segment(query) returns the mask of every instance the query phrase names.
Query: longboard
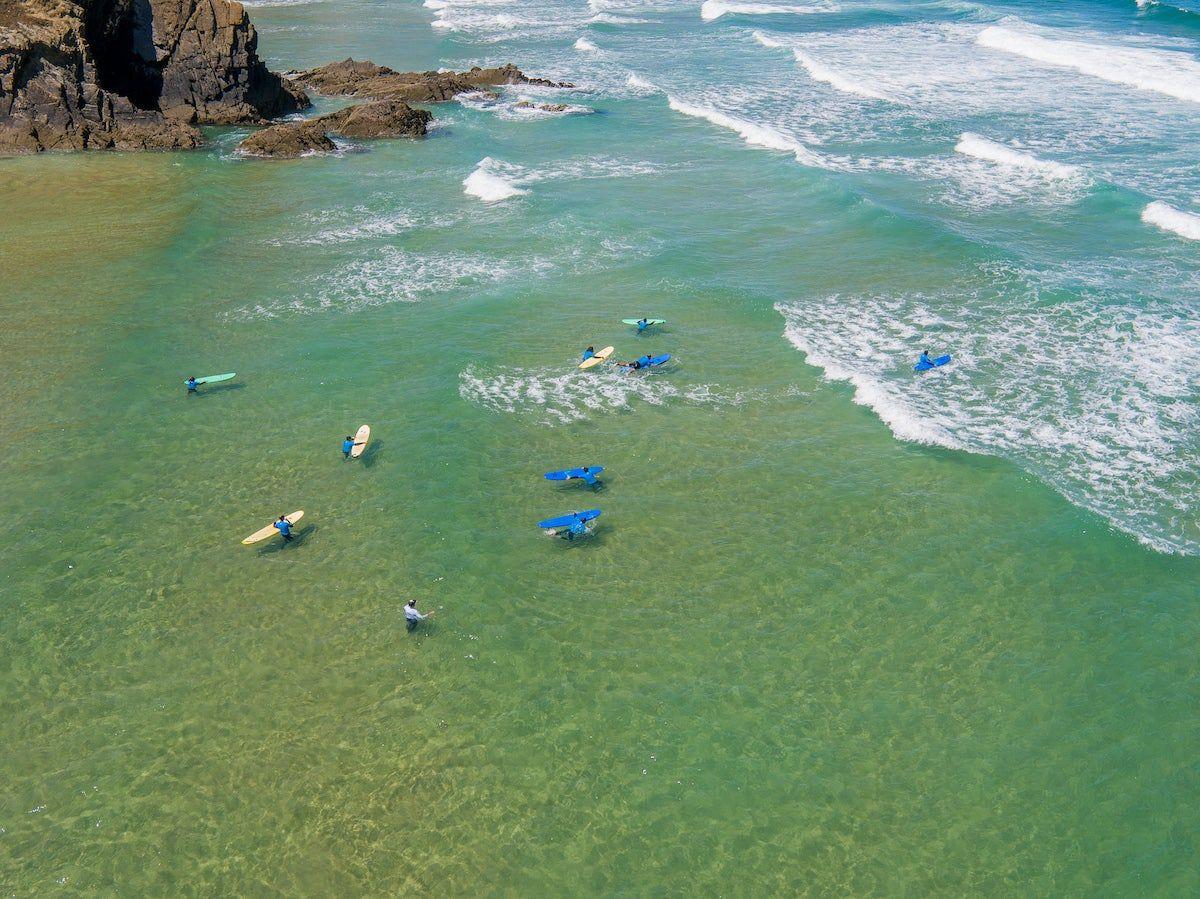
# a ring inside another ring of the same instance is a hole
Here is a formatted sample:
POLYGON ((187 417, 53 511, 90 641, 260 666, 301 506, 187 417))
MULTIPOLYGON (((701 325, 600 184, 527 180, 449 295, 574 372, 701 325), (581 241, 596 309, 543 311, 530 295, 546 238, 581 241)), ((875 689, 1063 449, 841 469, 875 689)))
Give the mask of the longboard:
POLYGON ((551 529, 563 527, 568 527, 577 520, 588 521, 595 519, 601 515, 601 510, 597 509, 569 514, 549 519, 539 522, 537 526, 543 529, 551 529))
MULTIPOLYGON (((233 379, 236 375, 236 372, 222 374, 197 378, 196 379, 197 384, 205 384, 221 382, 233 379)), ((187 379, 184 379, 184 383, 187 383, 187 379)))
MULTIPOLYGON (((545 479, 553 481, 565 481, 575 477, 581 479, 585 477, 584 468, 574 468, 572 469, 545 473, 545 479)), ((588 466, 587 474, 596 475, 604 471, 603 466, 588 466)))
POLYGON ((655 367, 663 364, 667 362, 672 358, 670 354, 662 354, 657 356, 651 357, 642 365, 640 369, 635 369, 631 366, 626 367, 626 371, 645 370, 651 367, 655 367))
POLYGON ((914 365, 914 371, 927 371, 933 368, 942 366, 950 362, 953 356, 949 355, 944 355, 935 359, 930 363, 920 362, 914 365))
POLYGON ((614 346, 608 346, 595 353, 593 357, 583 361, 579 366, 580 369, 587 369, 599 364, 608 358, 614 351, 614 346))
MULTIPOLYGON (((260 542, 273 536, 279 533, 273 523, 263 528, 262 528, 250 535, 241 542, 245 545, 249 545, 260 542)), ((304 514, 304 510, 299 510, 283 517, 293 525, 302 518, 304 514)))
POLYGON ((355 446, 351 449, 350 458, 357 458, 362 455, 370 438, 371 432, 370 426, 363 424, 357 431, 354 437, 355 446))
MULTIPOLYGON (((655 319, 647 319, 647 325, 656 325, 665 324, 667 320, 655 319)), ((622 323, 636 326, 640 323, 641 319, 622 319, 622 323)))

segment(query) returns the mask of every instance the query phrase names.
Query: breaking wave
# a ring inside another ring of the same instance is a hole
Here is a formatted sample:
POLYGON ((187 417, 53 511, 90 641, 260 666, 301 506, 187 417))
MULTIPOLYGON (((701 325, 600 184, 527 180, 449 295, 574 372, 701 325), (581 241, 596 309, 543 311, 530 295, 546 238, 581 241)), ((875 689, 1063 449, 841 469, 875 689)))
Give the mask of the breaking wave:
POLYGON ((1047 65, 1065 67, 1112 83, 1121 84, 1191 102, 1200 102, 1200 64, 1187 53, 1162 50, 1138 49, 1051 38, 1000 26, 988 26, 975 38, 979 45, 1024 57, 1047 65))
POLYGON ((1200 215, 1185 212, 1160 201, 1155 201, 1147 205, 1144 209, 1141 216, 1143 222, 1175 234, 1186 239, 1200 241, 1200 215))

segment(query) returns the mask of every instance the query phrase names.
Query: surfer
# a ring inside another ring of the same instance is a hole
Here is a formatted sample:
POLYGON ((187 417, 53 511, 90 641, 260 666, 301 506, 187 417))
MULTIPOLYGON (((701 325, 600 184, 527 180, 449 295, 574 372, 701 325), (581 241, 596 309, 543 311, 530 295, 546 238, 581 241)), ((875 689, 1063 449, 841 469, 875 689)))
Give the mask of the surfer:
POLYGON ((580 477, 590 486, 594 487, 599 487, 600 483, 598 479, 591 471, 590 467, 584 467, 580 470, 582 473, 580 477))
POLYGON ((577 515, 567 528, 564 536, 569 540, 574 540, 576 536, 584 536, 589 534, 590 532, 586 525, 586 521, 577 515))
POLYGON ((930 357, 930 352, 927 350, 922 353, 917 364, 919 365, 933 367, 933 361, 930 357))
POLYGON ((350 435, 347 435, 344 440, 342 446, 342 451, 344 455, 344 459, 349 459, 352 451, 357 446, 362 445, 362 443, 356 443, 354 437, 350 435))
POLYGON ((189 376, 186 382, 188 396, 197 392, 200 384, 194 376, 189 376))
POLYGON ((417 608, 417 599, 409 599, 404 608, 407 631, 411 632, 415 630, 419 622, 433 615, 436 610, 425 613, 421 613, 417 608))
POLYGON ((639 334, 645 331, 649 326, 649 322, 647 318, 641 318, 637 323, 637 330, 639 334))
POLYGON ((583 353, 581 361, 586 361, 590 359, 595 357, 596 354, 594 350, 594 347, 589 345, 583 353))
POLYGON ((285 543, 293 540, 293 536, 291 532, 291 524, 285 516, 281 515, 278 520, 274 522, 273 526, 278 529, 285 543))

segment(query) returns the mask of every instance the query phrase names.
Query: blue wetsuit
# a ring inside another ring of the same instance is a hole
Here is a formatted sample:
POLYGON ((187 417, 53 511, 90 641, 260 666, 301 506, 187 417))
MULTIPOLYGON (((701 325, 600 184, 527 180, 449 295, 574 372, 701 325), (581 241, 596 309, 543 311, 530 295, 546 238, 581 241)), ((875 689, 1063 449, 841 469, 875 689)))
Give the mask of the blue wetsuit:
POLYGON ((343 441, 342 450, 344 456, 349 457, 350 454, 354 447, 355 443, 353 439, 347 439, 343 441))
POLYGON ((588 349, 583 352, 581 361, 586 361, 592 358, 596 355, 592 350, 588 349))
POLYGON ((597 485, 597 478, 590 471, 585 469, 583 472, 582 477, 588 485, 593 486, 597 485))
POLYGON ((928 353, 922 353, 917 363, 932 366, 933 362, 928 353))
POLYGON ((186 383, 188 393, 194 393, 198 391, 199 382, 194 378, 190 378, 186 383))
POLYGON ((569 525, 568 532, 568 539, 574 539, 575 536, 581 536, 587 533, 586 524, 583 520, 577 518, 569 525))
POLYGON ((649 325, 648 320, 640 320, 637 324, 637 328, 639 333, 640 333, 647 329, 649 325))
POLYGON ((291 528, 291 524, 286 518, 274 523, 274 527, 279 530, 284 540, 288 541, 292 539, 291 528))

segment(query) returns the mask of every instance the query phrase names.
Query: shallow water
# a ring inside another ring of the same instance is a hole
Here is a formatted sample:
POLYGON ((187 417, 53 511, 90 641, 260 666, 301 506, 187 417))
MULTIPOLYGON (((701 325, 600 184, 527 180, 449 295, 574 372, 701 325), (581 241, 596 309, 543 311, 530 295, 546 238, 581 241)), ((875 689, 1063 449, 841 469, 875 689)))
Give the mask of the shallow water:
POLYGON ((265 54, 281 69, 352 55, 405 69, 506 62, 587 87, 566 99, 594 114, 526 115, 515 104, 527 91, 439 107, 430 139, 348 148, 338 156, 267 164, 232 155, 244 129, 214 129, 211 149, 187 154, 56 156, 0 161, 4 380, 0 378, 1 656, 0 884, 11 893, 864 894, 1183 895, 1195 892, 1196 610, 1196 242, 1141 217, 1152 202, 1200 213, 1188 71, 1172 53, 1198 57, 1193 18, 1163 4, 802 4, 814 12, 761 12, 762 4, 536 4, 421 6, 341 1, 250 6, 265 54), (573 367, 586 344, 674 354, 671 367, 641 376, 573 367), (1106 46, 1103 72, 1047 63, 978 42, 989 27, 1020 48, 1106 46), (594 538, 572 545, 542 536, 536 520, 592 505, 605 510, 594 538), (294 545, 239 546, 244 535, 296 507, 307 512, 294 545), (604 464, 600 493, 545 482, 545 470, 604 464), (361 465, 341 462, 339 440, 367 421, 375 438, 361 465), (1172 94, 1128 84, 1145 60, 1173 67, 1172 94), (439 614, 417 635, 405 634, 400 606, 411 595, 439 614), (917 379, 910 364, 922 348, 956 353, 949 368, 917 379), (182 378, 232 370, 239 379, 185 398, 182 378), (638 338, 619 319, 646 313, 669 325, 638 338), (476 171, 518 192, 466 191, 476 171))

